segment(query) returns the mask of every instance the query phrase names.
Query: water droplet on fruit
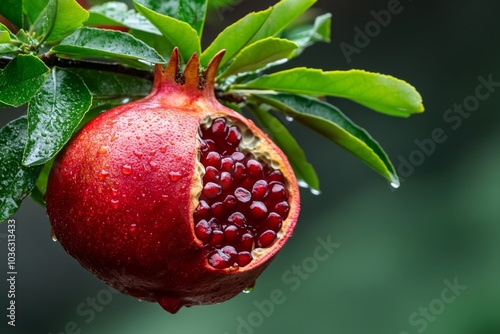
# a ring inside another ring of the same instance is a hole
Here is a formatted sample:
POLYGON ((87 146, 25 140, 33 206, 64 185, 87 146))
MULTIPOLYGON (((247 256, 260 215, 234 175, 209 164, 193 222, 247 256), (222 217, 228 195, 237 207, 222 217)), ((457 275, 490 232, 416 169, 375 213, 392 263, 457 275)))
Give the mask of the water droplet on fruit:
POLYGON ((246 294, 247 294, 251 293, 254 289, 253 285, 252 287, 248 287, 243 290, 242 292, 246 294))
POLYGON ((253 291, 255 287, 255 281, 253 284, 245 288, 242 292, 247 294, 253 291))
POLYGON ((174 182, 178 181, 181 177, 182 176, 180 172, 169 172, 169 177, 172 182, 174 182))
POLYGON ((99 179, 102 181, 106 179, 106 178, 109 174, 109 172, 108 171, 103 169, 99 174, 99 179))
POLYGON ((124 164, 126 165, 123 165, 121 170, 124 175, 128 175, 127 176, 132 174, 132 167, 130 165, 124 164))
POLYGON ((140 159, 141 157, 142 159, 143 153, 137 150, 134 150, 133 152, 135 156, 136 156, 140 159))
POLYGON ((58 241, 56 235, 55 236, 55 231, 52 229, 51 228, 50 234, 52 241, 56 242, 58 241))
POLYGON ((113 208, 118 209, 119 207, 119 200, 117 199, 111 199, 110 202, 113 208))
POLYGON ((98 153, 103 154, 107 153, 109 148, 108 146, 101 146, 98 151, 98 153))
POLYGON ((132 234, 133 233, 137 230, 137 225, 135 224, 131 224, 129 228, 129 230, 132 234))
POLYGON ((162 201, 166 202, 167 201, 168 201, 169 196, 167 194, 163 194, 161 195, 162 197, 162 201))
POLYGON ((161 153, 166 153, 167 149, 166 150, 166 146, 161 146, 159 149, 161 153))
POLYGON ((290 116, 286 116, 286 120, 289 122, 293 122, 294 120, 294 118, 290 116))

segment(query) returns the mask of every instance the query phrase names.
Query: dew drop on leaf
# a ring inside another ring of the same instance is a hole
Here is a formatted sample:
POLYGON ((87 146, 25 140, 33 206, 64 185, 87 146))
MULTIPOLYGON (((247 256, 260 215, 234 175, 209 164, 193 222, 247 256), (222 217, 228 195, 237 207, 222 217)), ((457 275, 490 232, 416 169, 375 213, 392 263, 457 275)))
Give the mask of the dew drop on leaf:
POLYGON ((313 195, 319 196, 321 193, 321 191, 320 190, 311 188, 310 190, 313 195))

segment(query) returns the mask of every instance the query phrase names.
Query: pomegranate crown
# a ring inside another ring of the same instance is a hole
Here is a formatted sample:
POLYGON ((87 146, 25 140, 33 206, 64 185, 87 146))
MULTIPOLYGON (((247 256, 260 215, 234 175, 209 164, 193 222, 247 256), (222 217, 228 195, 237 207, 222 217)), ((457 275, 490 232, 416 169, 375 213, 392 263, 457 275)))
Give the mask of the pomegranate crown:
POLYGON ((220 63, 225 54, 225 50, 219 51, 210 61, 205 69, 200 72, 200 61, 197 53, 193 53, 193 54, 185 65, 184 71, 182 71, 180 62, 181 60, 177 46, 172 53, 169 62, 164 70, 162 64, 155 64, 155 77, 153 85, 153 91, 154 91, 163 85, 169 85, 173 84, 180 85, 186 90, 203 92, 208 96, 214 96, 214 85, 220 63))

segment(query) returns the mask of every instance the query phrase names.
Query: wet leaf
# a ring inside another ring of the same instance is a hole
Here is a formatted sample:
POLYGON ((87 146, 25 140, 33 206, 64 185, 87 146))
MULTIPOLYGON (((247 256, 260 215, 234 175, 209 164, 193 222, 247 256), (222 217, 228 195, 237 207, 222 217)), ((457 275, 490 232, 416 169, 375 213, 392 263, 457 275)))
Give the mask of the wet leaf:
POLYGON ((18 107, 23 105, 30 101, 32 97, 36 94, 47 78, 49 70, 41 60, 34 56, 30 55, 19 55, 9 62, 7 66, 0 73, 0 107, 10 106, 14 107, 18 107))
POLYGON ((0 130, 0 155, 3 159, 0 159, 0 222, 5 220, 17 211, 23 199, 30 194, 35 185, 35 183, 41 170, 41 166, 27 167, 21 164, 23 153, 27 138, 27 118, 23 116, 9 123, 0 130))
POLYGON ((55 156, 69 139, 90 107, 92 102, 92 97, 90 92, 80 77, 76 74, 68 70, 59 68, 54 68, 42 88, 29 104, 28 109, 28 139, 23 158, 23 164, 28 166, 44 164, 55 156))
POLYGON ((323 135, 359 158, 368 165, 393 184, 399 185, 399 180, 394 167, 387 155, 380 145, 363 129, 356 125, 339 110, 335 107, 329 104, 310 97, 288 94, 277 94, 275 95, 254 95, 253 98, 260 102, 272 106, 275 110, 279 111, 323 135))
POLYGON ((295 68, 260 77, 241 85, 233 85, 232 88, 269 90, 314 96, 330 96, 346 98, 379 112, 394 116, 407 117, 414 113, 421 113, 424 109, 421 96, 414 87, 407 83, 391 76, 359 70, 337 71, 323 71, 318 69, 302 68, 295 68))

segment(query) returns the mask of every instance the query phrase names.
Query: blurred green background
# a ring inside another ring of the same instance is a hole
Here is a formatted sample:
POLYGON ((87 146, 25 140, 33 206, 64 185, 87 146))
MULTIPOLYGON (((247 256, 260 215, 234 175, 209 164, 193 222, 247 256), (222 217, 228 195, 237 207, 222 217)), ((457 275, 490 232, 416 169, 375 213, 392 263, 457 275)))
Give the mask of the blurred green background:
MULTIPOLYGON (((395 191, 380 177, 356 159, 319 136, 294 123, 288 124, 320 175, 322 194, 316 197, 306 190, 302 191, 302 212, 294 236, 258 281, 254 291, 219 305, 185 308, 175 315, 168 314, 155 304, 140 302, 130 297, 114 293, 75 262, 49 235, 50 228, 44 210, 28 199, 14 217, 17 221, 17 320, 15 329, 7 325, 5 314, 7 285, 4 277, 0 283, 2 302, 1 333, 94 333, 98 334, 175 333, 273 333, 412 334, 417 333, 500 334, 500 87, 492 87, 490 96, 473 109, 466 118, 446 118, 454 104, 472 103, 481 77, 500 83, 498 18, 500 3, 486 0, 428 1, 401 0, 402 10, 348 60, 339 45, 355 45, 356 27, 362 30, 374 19, 372 11, 379 12, 396 0, 319 0, 315 6, 317 12, 333 12, 332 43, 314 46, 288 65, 340 69, 359 68, 393 75, 414 84, 423 96, 427 112, 407 119, 397 119, 374 113, 349 101, 332 101, 360 125, 364 127, 384 146, 405 179, 401 188, 395 191), (337 244, 333 252, 319 261, 313 257, 319 238, 337 244), (439 128, 447 139, 431 148, 429 137, 439 128), (428 143, 425 151, 416 142, 428 143), (414 162, 403 167, 402 160, 414 162), (280 291, 281 297, 272 299, 280 291)), ((240 5, 213 13, 206 31, 205 39, 213 38, 221 29, 249 12, 267 7, 272 1, 240 1, 240 5)), ((1 277, 6 275, 6 223, 0 225, 1 277)), ((16 111, 0 113, 0 125, 17 116, 16 111)))

